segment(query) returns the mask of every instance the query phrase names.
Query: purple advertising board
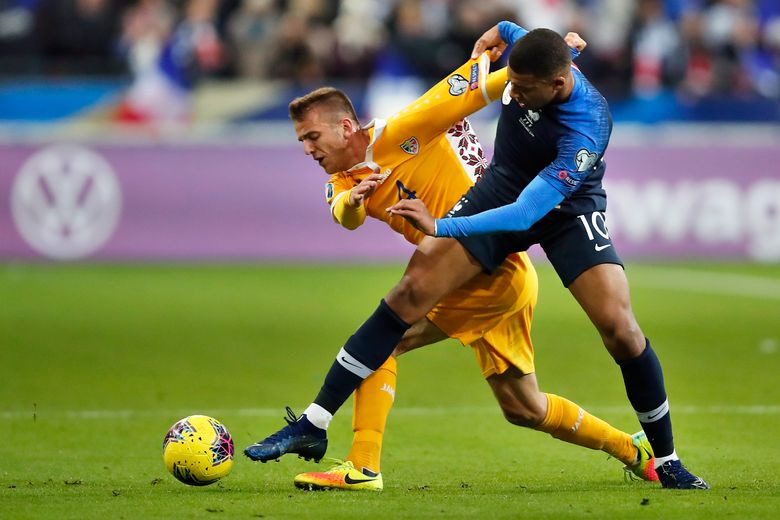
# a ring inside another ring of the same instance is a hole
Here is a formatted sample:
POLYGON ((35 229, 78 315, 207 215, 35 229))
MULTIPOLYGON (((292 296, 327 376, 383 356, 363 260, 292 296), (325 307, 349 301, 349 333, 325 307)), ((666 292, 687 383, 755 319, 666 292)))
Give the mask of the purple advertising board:
MULTIPOLYGON (((295 146, 192 145, 2 144, 0 148, 0 260, 60 259, 123 260, 399 260, 408 257, 411 247, 379 222, 370 222, 356 231, 346 231, 332 221, 324 196, 325 173, 295 146)), ((776 146, 615 146, 607 153, 608 226, 622 256, 670 259, 714 257, 780 262, 780 147, 776 146)))

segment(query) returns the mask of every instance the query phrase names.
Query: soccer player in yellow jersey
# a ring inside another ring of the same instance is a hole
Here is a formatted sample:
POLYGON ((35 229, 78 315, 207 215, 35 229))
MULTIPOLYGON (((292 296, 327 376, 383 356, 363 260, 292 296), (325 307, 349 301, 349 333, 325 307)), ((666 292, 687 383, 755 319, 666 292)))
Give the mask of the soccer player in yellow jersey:
MULTIPOLYGON (((450 337, 470 346, 508 422, 546 432, 561 440, 609 453, 626 464, 626 469, 647 480, 655 480, 651 448, 642 435, 633 437, 596 418, 571 401, 539 390, 535 376, 530 329, 538 289, 536 273, 526 253, 511 254, 493 275, 482 273, 440 301, 424 318, 411 326, 392 355, 380 368, 367 377, 355 392, 353 421, 354 439, 348 458, 327 471, 298 474, 294 484, 305 489, 381 490, 380 455, 386 420, 396 393, 396 356, 412 349, 450 337)), ((489 74, 489 55, 467 62, 406 108, 386 120, 378 119, 361 128, 350 100, 343 92, 326 86, 290 102, 289 111, 303 149, 331 176, 326 186, 326 197, 334 221, 351 230, 360 226, 368 215, 383 221, 413 244, 418 244, 424 236, 404 219, 384 211, 400 199, 419 198, 436 214, 443 215, 480 176, 487 165, 482 148, 465 117, 501 96, 507 78, 504 70, 489 74)), ((326 444, 282 451, 264 441, 248 448, 245 453, 255 460, 267 461, 292 451, 307 458, 321 459, 326 444)), ((288 408, 291 425, 298 420, 288 408)), ((352 364, 349 355, 343 353, 343 361, 352 364)))

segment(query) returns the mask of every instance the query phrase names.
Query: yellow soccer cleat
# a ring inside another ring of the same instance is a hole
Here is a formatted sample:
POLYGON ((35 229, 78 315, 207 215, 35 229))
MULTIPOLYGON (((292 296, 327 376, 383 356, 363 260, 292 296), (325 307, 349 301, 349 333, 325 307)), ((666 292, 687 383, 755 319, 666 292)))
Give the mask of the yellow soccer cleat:
POLYGON ((643 480, 657 482, 659 478, 654 467, 654 455, 652 447, 644 432, 640 431, 632 435, 632 440, 634 445, 638 451, 638 460, 632 465, 628 465, 624 467, 624 471, 630 476, 634 475, 643 480))
POLYGON ((297 488, 308 490, 330 490, 334 489, 358 491, 383 491, 383 481, 381 473, 374 474, 367 470, 361 471, 355 468, 351 461, 343 461, 336 459, 331 459, 335 464, 325 472, 308 472, 297 475, 294 479, 294 483, 297 488))

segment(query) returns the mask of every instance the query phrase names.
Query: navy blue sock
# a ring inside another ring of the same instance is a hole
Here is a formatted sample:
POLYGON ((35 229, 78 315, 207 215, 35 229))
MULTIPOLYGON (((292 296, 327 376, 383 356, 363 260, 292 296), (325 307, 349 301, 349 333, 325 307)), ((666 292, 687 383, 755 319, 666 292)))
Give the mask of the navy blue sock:
POLYGON ((337 356, 326 377, 323 385, 314 402, 332 414, 338 410, 364 379, 377 369, 388 359, 410 325, 405 323, 382 299, 376 310, 348 340, 337 356))
POLYGON ((638 357, 617 362, 621 369, 623 377, 627 395, 652 446, 656 457, 661 457, 673 454, 674 448, 672 426, 662 370, 660 363, 647 338, 646 348, 638 357))

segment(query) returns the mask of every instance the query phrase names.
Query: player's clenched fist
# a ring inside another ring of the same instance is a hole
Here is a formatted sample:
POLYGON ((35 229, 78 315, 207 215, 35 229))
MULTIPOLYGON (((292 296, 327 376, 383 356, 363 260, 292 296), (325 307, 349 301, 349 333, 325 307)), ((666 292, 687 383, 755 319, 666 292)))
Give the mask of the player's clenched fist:
POLYGON ((585 40, 581 38, 579 34, 575 32, 568 32, 564 38, 564 40, 569 47, 581 52, 586 48, 587 44, 585 40))
POLYGON ((416 228, 425 234, 431 236, 435 236, 435 218, 430 214, 422 200, 418 199, 403 199, 386 210, 388 212, 393 215, 397 215, 401 216, 411 223, 416 228))

